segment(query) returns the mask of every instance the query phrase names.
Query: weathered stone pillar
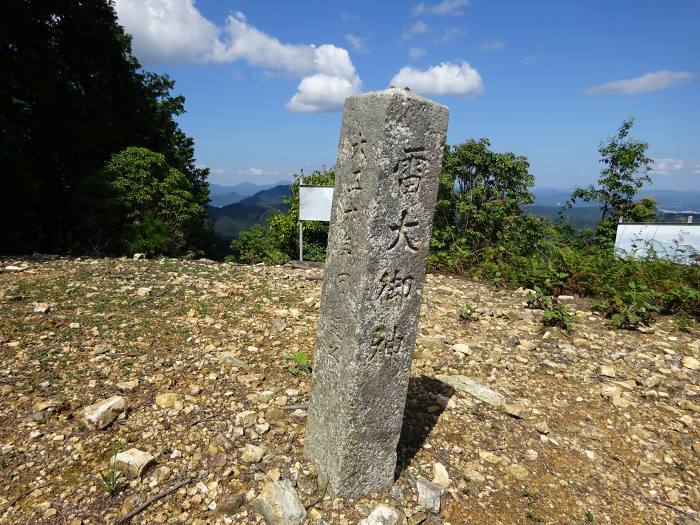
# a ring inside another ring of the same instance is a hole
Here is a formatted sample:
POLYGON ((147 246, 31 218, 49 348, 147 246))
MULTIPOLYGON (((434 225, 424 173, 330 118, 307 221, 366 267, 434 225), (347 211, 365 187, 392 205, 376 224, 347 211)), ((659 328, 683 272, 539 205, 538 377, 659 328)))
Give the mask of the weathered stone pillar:
POLYGON ((305 453, 317 466, 322 480, 327 480, 329 490, 336 495, 354 497, 392 485, 396 461, 396 449, 400 435, 424 282, 426 263, 448 120, 448 108, 401 89, 392 89, 351 97, 346 100, 335 172, 336 176, 314 364, 312 391, 305 437, 305 453))

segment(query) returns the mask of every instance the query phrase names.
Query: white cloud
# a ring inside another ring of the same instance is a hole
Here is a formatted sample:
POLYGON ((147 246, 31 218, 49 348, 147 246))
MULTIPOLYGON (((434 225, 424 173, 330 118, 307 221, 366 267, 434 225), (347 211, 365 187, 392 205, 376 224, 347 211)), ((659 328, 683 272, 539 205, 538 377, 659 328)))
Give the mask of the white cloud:
POLYGON ((116 0, 115 5, 119 21, 133 37, 132 45, 134 52, 142 62, 147 64, 167 62, 171 63, 194 62, 205 62, 211 59, 212 52, 219 44, 218 40, 220 29, 214 24, 202 16, 195 6, 193 0, 116 0))
POLYGON ((453 95, 467 97, 472 97, 483 93, 483 83, 478 71, 465 62, 458 64, 446 62, 423 71, 410 67, 403 67, 392 79, 390 84, 399 87, 408 87, 416 93, 427 95, 453 95))
POLYGON ((316 75, 304 77, 297 88, 297 92, 287 104, 285 107, 291 111, 302 112, 313 112, 332 111, 342 107, 345 99, 359 91, 358 86, 348 79, 335 76, 331 76, 323 74, 316 74, 316 75))
POLYGON ((361 52, 366 50, 366 44, 363 38, 360 37, 353 34, 346 34, 344 38, 348 41, 355 51, 361 52))
POLYGON ((424 56, 426 52, 423 48, 419 47, 411 47, 408 52, 409 58, 412 60, 417 60, 424 56))
POLYGON ((693 171, 693 175, 694 174, 700 175, 700 163, 696 163, 695 168, 693 171))
POLYGON ((668 175, 672 172, 676 172, 684 170, 685 165, 684 161, 679 159, 667 158, 655 158, 652 167, 652 172, 662 175, 668 175))
POLYGON ((422 2, 413 7, 411 11, 411 16, 419 16, 424 14, 441 15, 452 15, 456 16, 464 14, 463 8, 470 5, 470 0, 443 0, 436 4, 429 4, 422 2))
POLYGON ((650 72, 640 76, 629 79, 617 80, 589 87, 584 92, 589 95, 608 94, 612 94, 633 95, 661 90, 690 81, 695 77, 694 73, 683 71, 679 71, 661 70, 661 71, 650 72))
POLYGON ((495 51, 500 50, 506 47, 506 42, 502 40, 496 39, 491 39, 493 40, 488 40, 484 42, 479 46, 482 51, 495 51))
POLYGON ((327 111, 341 108, 343 100, 338 99, 340 93, 354 94, 360 91, 361 81, 346 49, 329 44, 320 45, 294 44, 284 43, 251 25, 240 11, 230 14, 223 27, 218 27, 200 14, 192 0, 115 0, 120 23, 134 36, 133 43, 136 56, 147 63, 198 62, 228 63, 242 60, 254 67, 259 67, 270 71, 303 78, 297 92, 287 105, 290 110, 297 111, 327 111), (332 94, 325 94, 316 89, 309 89, 322 83, 332 88, 332 94), (331 108, 330 100, 336 101, 331 108))
POLYGON ((428 26, 425 22, 421 21, 416 21, 412 26, 404 30, 402 34, 402 37, 404 40, 409 39, 415 35, 424 33, 428 31, 428 26))

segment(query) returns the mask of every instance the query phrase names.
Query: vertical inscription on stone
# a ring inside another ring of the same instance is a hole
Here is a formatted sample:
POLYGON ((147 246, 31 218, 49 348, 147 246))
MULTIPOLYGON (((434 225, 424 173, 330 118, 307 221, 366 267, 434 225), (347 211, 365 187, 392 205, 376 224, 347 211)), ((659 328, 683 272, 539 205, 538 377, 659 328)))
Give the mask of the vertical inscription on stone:
POLYGON ((427 255, 448 118, 447 108, 400 89, 391 89, 346 99, 336 170, 336 186, 332 211, 315 356, 312 390, 305 440, 305 454, 314 461, 332 493, 344 496, 358 496, 392 484, 421 300, 427 255))

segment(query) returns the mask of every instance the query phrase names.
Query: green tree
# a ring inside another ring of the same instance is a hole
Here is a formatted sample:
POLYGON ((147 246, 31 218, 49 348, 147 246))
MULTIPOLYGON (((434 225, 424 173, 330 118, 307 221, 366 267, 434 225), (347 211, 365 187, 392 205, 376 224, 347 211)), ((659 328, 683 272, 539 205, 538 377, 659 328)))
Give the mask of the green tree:
POLYGON ((605 244, 612 242, 615 236, 616 224, 621 217, 631 220, 649 220, 656 216, 655 203, 649 199, 643 202, 635 202, 634 199, 638 191, 651 180, 649 174, 653 160, 646 156, 648 144, 628 137, 635 120, 631 117, 623 122, 615 134, 599 146, 598 150, 601 156, 600 162, 604 165, 596 186, 576 187, 565 207, 571 208, 576 201, 599 203, 601 211, 601 219, 595 233, 599 242, 605 244))
POLYGON ((108 0, 85 0, 80 2, 61 0, 9 0, 3 4, 3 15, 0 19, 0 158, 3 190, 0 194, 0 221, 13 227, 0 230, 0 252, 90 250, 83 223, 96 221, 84 214, 86 182, 97 174, 113 154, 133 145, 145 147, 164 154, 168 163, 188 178, 194 195, 203 204, 209 199, 205 171, 194 167, 193 141, 179 129, 174 117, 184 112, 184 98, 169 95, 174 83, 168 77, 144 72, 131 52, 130 37, 117 22, 112 2, 108 0))
POLYGON ((191 181, 181 172, 167 163, 164 155, 139 147, 129 147, 113 156, 100 175, 109 187, 113 210, 120 212, 111 214, 124 217, 123 229, 116 240, 123 239, 125 249, 131 252, 143 251, 155 254, 165 253, 174 255, 181 254, 188 247, 194 244, 192 237, 199 233, 199 227, 206 213, 205 209, 194 193, 191 181))
MULTIPOLYGON (((511 243, 523 235, 530 236, 540 229, 538 220, 523 214, 523 206, 534 202, 530 189, 534 182, 534 177, 529 171, 529 164, 526 158, 512 153, 498 153, 491 150, 487 138, 445 148, 431 244, 431 256, 434 263, 463 267, 482 260, 487 250, 511 243)), ((520 247, 532 246, 533 239, 519 243, 520 247)))

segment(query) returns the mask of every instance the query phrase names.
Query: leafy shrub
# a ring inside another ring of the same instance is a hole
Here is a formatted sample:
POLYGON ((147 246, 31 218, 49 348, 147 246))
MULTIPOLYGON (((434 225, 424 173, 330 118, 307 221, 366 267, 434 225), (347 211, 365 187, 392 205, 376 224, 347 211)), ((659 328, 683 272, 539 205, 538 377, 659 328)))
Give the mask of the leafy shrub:
POLYGON ((679 283, 667 290, 662 296, 661 303, 662 301, 661 310, 666 313, 688 312, 697 311, 700 304, 700 291, 696 288, 692 288, 682 283, 679 283))
POLYGON ((612 299, 605 302, 599 307, 611 321, 611 324, 617 328, 635 329, 642 325, 647 325, 651 324, 654 312, 659 311, 654 301, 658 294, 642 284, 638 284, 633 281, 630 281, 626 290, 612 299))
POLYGON ((252 264, 263 263, 277 265, 286 263, 290 258, 275 246, 273 241, 267 229, 260 225, 255 225, 252 229, 241 233, 238 239, 231 242, 232 256, 236 261, 252 264))
POLYGON ((527 307, 533 309, 541 309, 543 310, 550 307, 552 304, 552 297, 544 292, 536 285, 533 290, 528 291, 525 297, 527 303, 527 307))
POLYGON ((543 321, 545 326, 558 326, 569 332, 573 329, 573 323, 576 319, 576 315, 571 313, 566 305, 562 304, 554 304, 550 307, 545 309, 543 313, 543 321))

